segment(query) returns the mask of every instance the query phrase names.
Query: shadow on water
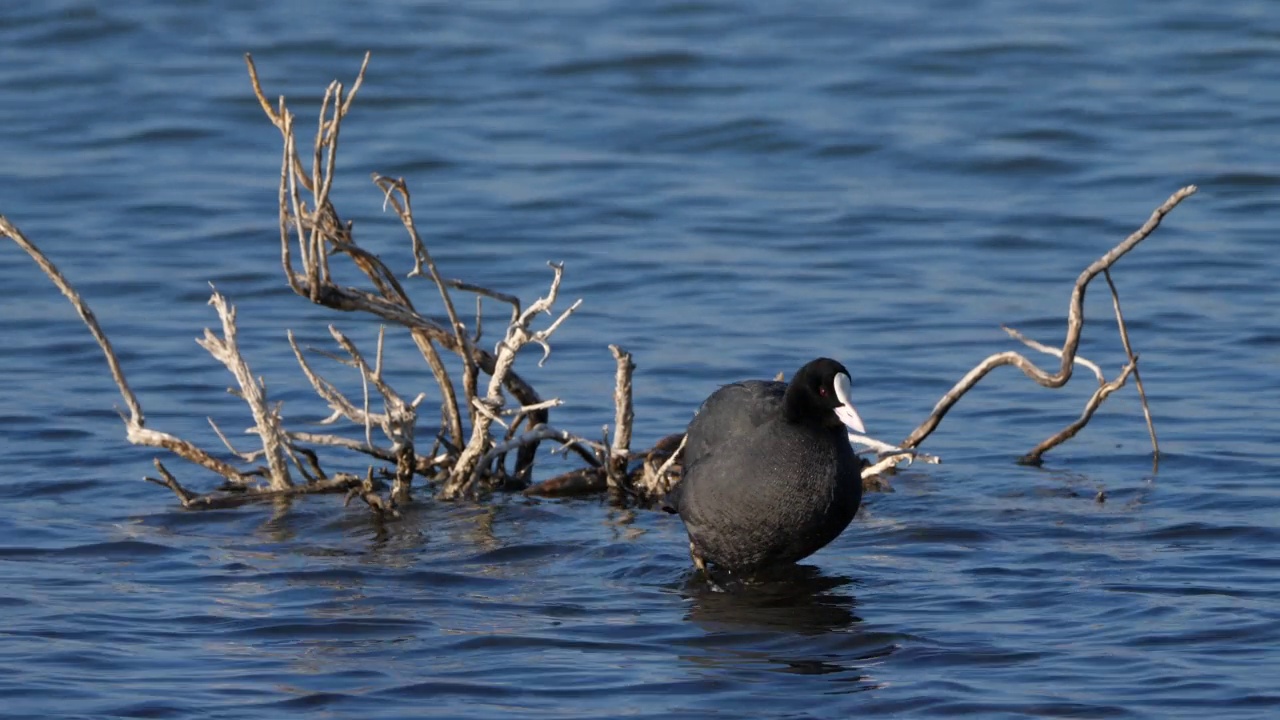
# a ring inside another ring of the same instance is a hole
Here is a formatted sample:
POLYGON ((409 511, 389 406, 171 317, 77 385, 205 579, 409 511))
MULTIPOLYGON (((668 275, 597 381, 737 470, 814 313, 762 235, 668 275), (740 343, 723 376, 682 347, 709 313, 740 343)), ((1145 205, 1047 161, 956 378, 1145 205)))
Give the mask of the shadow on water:
POLYGON ((683 594, 694 602, 686 618, 710 631, 731 630, 784 631, 805 634, 815 634, 847 630, 862 621, 854 612, 857 600, 853 595, 832 592, 855 582, 849 577, 824 575, 818 567, 807 565, 796 565, 774 570, 749 582, 717 575, 711 580, 701 573, 694 573, 685 583, 683 594))
POLYGON ((847 576, 825 574, 818 568, 807 564, 777 569, 749 582, 718 576, 710 580, 698 572, 687 578, 680 592, 691 604, 685 618, 700 628, 704 634, 685 658, 700 666, 734 667, 739 673, 751 670, 828 677, 832 682, 848 683, 847 691, 871 690, 880 686, 868 673, 868 668, 897 649, 897 644, 877 633, 862 630, 863 619, 856 613, 857 599, 848 589, 857 582, 847 576))

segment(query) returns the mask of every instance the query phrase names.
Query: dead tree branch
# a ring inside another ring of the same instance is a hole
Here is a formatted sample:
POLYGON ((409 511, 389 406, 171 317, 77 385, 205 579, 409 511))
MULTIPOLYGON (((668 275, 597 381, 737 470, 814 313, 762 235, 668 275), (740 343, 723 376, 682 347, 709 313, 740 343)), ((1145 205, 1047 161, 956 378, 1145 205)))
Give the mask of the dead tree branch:
POLYGON ((632 391, 632 375, 635 368, 631 354, 616 345, 610 345, 609 348, 615 359, 617 366, 615 377, 615 429, 613 442, 609 454, 609 463, 606 469, 609 486, 619 489, 626 478, 634 417, 632 391))
MULTIPOLYGON (((231 371, 240 388, 235 393, 249 405, 263 449, 248 453, 231 450, 248 462, 257 457, 267 457, 268 467, 264 470, 242 470, 218 458, 191 442, 147 427, 140 402, 129 387, 115 352, 86 302, 50 260, 6 218, 0 215, 0 232, 12 239, 33 258, 54 284, 71 302, 103 351, 112 375, 129 409, 129 417, 123 417, 129 442, 137 445, 161 448, 219 475, 230 483, 233 490, 230 494, 199 494, 186 489, 158 459, 154 461, 163 479, 145 478, 172 489, 184 507, 196 509, 234 506, 268 499, 344 490, 349 480, 339 476, 316 483, 293 484, 286 462, 305 450, 292 448, 292 441, 280 426, 279 408, 268 405, 262 381, 253 376, 238 347, 234 308, 227 305, 223 297, 215 291, 210 301, 220 316, 223 333, 221 337, 209 330, 198 342, 231 371), (266 475, 268 483, 265 487, 254 484, 256 478, 266 475)), ((215 431, 230 448, 230 444, 215 424, 215 431)), ((309 462, 318 472, 319 468, 312 455, 309 462)))
MULTIPOLYGON (((403 179, 389 179, 374 172, 373 180, 383 191, 387 202, 391 204, 410 236, 415 265, 409 277, 422 276, 424 264, 438 289, 459 348, 463 364, 464 378, 464 396, 471 397, 475 394, 477 368, 474 355, 468 346, 469 340, 464 326, 459 319, 446 284, 442 280, 435 264, 417 230, 413 216, 409 189, 403 179)), ((438 359, 433 343, 428 343, 422 350, 435 358, 430 364, 444 395, 442 407, 446 423, 455 437, 462 438, 462 430, 456 394, 446 368, 438 359)), ((474 423, 474 412, 471 419, 474 423)))
POLYGON ((1167 214, 1183 200, 1196 192, 1196 186, 1187 186, 1177 191, 1158 207, 1140 228, 1082 271, 1074 286, 1069 303, 1067 332, 1060 355, 1061 363, 1057 372, 1051 374, 1043 370, 1019 353, 1008 351, 991 355, 976 366, 949 390, 938 402, 928 418, 901 443, 902 448, 911 449, 917 446, 934 431, 942 419, 958 400, 992 370, 1003 365, 1014 365, 1039 384, 1051 388, 1061 387, 1068 381, 1071 375, 1084 322, 1083 301, 1088 283, 1100 273, 1107 271, 1122 257, 1152 233, 1167 214))
POLYGON ((545 329, 533 331, 530 324, 539 315, 545 313, 549 315, 557 299, 563 275, 563 264, 548 263, 554 272, 548 293, 529 306, 508 328, 506 335, 496 348, 496 357, 485 397, 472 399, 478 411, 486 408, 490 412, 477 412, 470 439, 441 490, 442 498, 455 498, 471 490, 477 480, 476 471, 480 459, 491 445, 489 431, 494 413, 504 406, 502 389, 506 376, 510 373, 518 351, 530 343, 540 345, 544 352, 542 362, 550 355, 549 337, 581 304, 581 298, 563 311, 545 329))
POLYGON ((1136 368, 1136 357, 1133 362, 1126 364, 1121 373, 1115 380, 1103 384, 1092 395, 1080 417, 1062 430, 1042 442, 1031 451, 1019 459, 1020 464, 1036 465, 1040 464, 1044 453, 1073 437, 1087 424, 1103 401, 1116 390, 1123 387, 1129 376, 1136 368))
POLYGON ((204 337, 196 341, 233 374, 240 389, 236 393, 249 407, 255 422, 255 429, 260 438, 269 470, 269 484, 271 489, 277 491, 285 490, 293 485, 289 470, 285 451, 288 441, 283 434, 278 408, 268 407, 265 395, 265 385, 261 379, 253 376, 240 351, 237 341, 236 309, 227 305, 224 297, 215 290, 209 302, 216 310, 223 325, 223 336, 219 337, 209 329, 205 330, 204 337))
MULTIPOLYGON (((330 325, 330 335, 346 355, 321 353, 359 372, 360 399, 316 373, 290 331, 289 343, 304 375, 331 412, 325 424, 344 420, 364 429, 363 441, 337 435, 291 431, 284 428, 279 404, 269 402, 264 381, 253 375, 237 342, 236 310, 216 291, 210 300, 222 322, 221 335, 208 328, 198 342, 236 378, 234 393, 248 405, 262 449, 242 453, 209 421, 227 449, 245 463, 265 462, 265 467, 237 468, 185 440, 146 427, 142 407, 126 381, 113 349, 85 302, 53 264, 2 215, 0 231, 24 249, 71 302, 102 349, 129 414, 123 418, 130 443, 165 449, 226 479, 228 485, 204 495, 187 490, 157 458, 159 477, 146 479, 171 489, 185 508, 228 507, 254 501, 323 492, 345 492, 349 501, 359 498, 381 518, 398 518, 398 507, 410 500, 415 475, 434 483, 442 500, 528 484, 540 443, 554 439, 588 465, 528 488, 529 494, 617 491, 614 496, 649 501, 662 497, 679 479, 684 433, 669 434, 644 453, 633 450, 632 356, 614 344, 609 347, 616 361, 613 438, 596 443, 550 425, 550 410, 561 401, 543 398, 513 369, 520 350, 530 344, 542 347, 544 363, 550 353, 550 338, 583 301, 556 310, 564 267, 553 262, 549 290, 525 308, 517 297, 458 280, 444 279, 417 228, 407 182, 373 173, 373 179, 409 236, 414 269, 407 276, 429 277, 436 287, 446 322, 419 311, 406 288, 380 257, 358 246, 351 223, 342 219, 332 200, 341 127, 363 82, 370 58, 367 53, 350 89, 335 80, 323 94, 311 143, 298 141, 296 119, 282 97, 269 101, 251 56, 245 58, 255 98, 283 141, 277 199, 281 267, 291 291, 319 306, 376 317, 382 324, 372 365, 349 338, 330 325), (418 453, 415 436, 418 408, 426 393, 406 401, 382 375, 385 328, 409 334, 440 390, 440 426, 430 453, 418 453), (385 464, 362 474, 325 472, 314 446, 358 452, 385 464), (483 297, 511 306, 511 316, 492 352, 481 349, 483 297), (475 328, 464 325, 453 301, 457 290, 476 295, 475 328), (346 261, 363 275, 362 287, 341 285, 333 279, 346 261), (461 388, 455 386, 449 362, 461 364, 461 388), (507 472, 506 453, 517 453, 513 474, 507 472), (375 426, 386 439, 375 443, 375 426), (304 480, 295 482, 290 464, 304 480)), ((1076 365, 1092 370, 1099 384, 1079 419, 1026 454, 1022 461, 1031 463, 1084 428, 1103 401, 1134 375, 1155 454, 1160 450, 1110 268, 1156 229, 1166 214, 1197 189, 1188 185, 1168 198, 1136 232, 1084 269, 1075 282, 1068 309, 1066 335, 1061 348, 1046 346, 1006 327, 1013 338, 1061 361, 1055 372, 1044 371, 1018 352, 998 352, 979 363, 941 398, 927 419, 898 446, 857 435, 849 439, 877 450, 880 460, 864 473, 864 484, 901 462, 938 460, 916 451, 957 401, 996 367, 1012 364, 1043 387, 1057 388, 1068 382, 1076 365), (1077 355, 1084 320, 1083 301, 1088 284, 1100 273, 1106 275, 1127 363, 1117 378, 1108 382, 1100 367, 1077 355)))
POLYGON ((560 429, 544 425, 538 425, 524 433, 499 443, 494 444, 480 459, 477 464, 474 473, 477 477, 487 472, 491 464, 499 457, 515 449, 526 445, 544 440, 556 440, 562 443, 562 447, 581 447, 589 453, 594 445, 597 452, 603 452, 603 447, 560 429))
POLYGON ((113 378, 120 391, 130 415, 126 425, 141 428, 145 425, 145 420, 140 403, 128 384, 109 340, 98 324, 96 317, 78 292, 70 284, 58 268, 15 226, 5 217, 0 214, 0 232, 11 239, 32 258, 60 291, 71 303, 103 351, 113 378))
POLYGON ((88 305, 57 268, 23 233, 4 216, 0 216, 0 232, 11 239, 32 257, 54 284, 72 304, 103 351, 113 378, 129 410, 129 417, 124 419, 128 440, 131 444, 165 449, 193 463, 215 472, 234 483, 247 485, 253 481, 250 475, 211 455, 192 443, 169 434, 146 427, 144 414, 137 398, 129 386, 113 348, 88 305))
POLYGON ((1104 274, 1110 288, 1121 340, 1127 357, 1132 368, 1135 381, 1153 448, 1153 454, 1157 463, 1160 453, 1158 442, 1145 391, 1137 365, 1137 356, 1132 349, 1126 324, 1123 319, 1118 292, 1109 270, 1105 270, 1104 274))
MULTIPOLYGON (((341 83, 330 84, 323 102, 315 143, 312 174, 308 178, 298 153, 293 117, 281 98, 275 107, 267 100, 251 57, 245 56, 256 97, 267 115, 282 134, 284 149, 280 172, 279 209, 282 266, 291 289, 314 303, 337 310, 369 313, 389 324, 406 327, 434 375, 442 395, 441 409, 445 444, 458 449, 467 446, 458 407, 465 404, 474 422, 482 422, 476 408, 476 369, 492 377, 499 369, 499 356, 476 348, 453 310, 446 281, 442 280, 415 226, 405 183, 375 174, 375 180, 409 232, 417 268, 426 267, 439 290, 449 316, 450 327, 443 326, 419 313, 396 277, 378 257, 356 246, 350 225, 341 220, 328 195, 336 165, 339 126, 349 110, 354 94, 361 84, 368 57, 349 93, 345 94, 341 83), (329 253, 344 255, 373 283, 374 292, 333 283, 329 270, 329 253), (463 362, 463 397, 459 397, 437 347, 459 355, 463 362), (296 242, 303 268, 294 269, 291 247, 296 242), (309 204, 300 196, 304 190, 313 194, 309 204)), ((499 373, 504 387, 522 406, 536 406, 543 398, 508 365, 499 373)), ((519 448, 515 476, 527 479, 536 453, 536 443, 519 448)), ((547 409, 535 411, 528 420, 534 424, 548 422, 547 409)), ((494 298, 502 294, 485 291, 494 298)), ((468 462, 479 457, 474 452, 468 462)))

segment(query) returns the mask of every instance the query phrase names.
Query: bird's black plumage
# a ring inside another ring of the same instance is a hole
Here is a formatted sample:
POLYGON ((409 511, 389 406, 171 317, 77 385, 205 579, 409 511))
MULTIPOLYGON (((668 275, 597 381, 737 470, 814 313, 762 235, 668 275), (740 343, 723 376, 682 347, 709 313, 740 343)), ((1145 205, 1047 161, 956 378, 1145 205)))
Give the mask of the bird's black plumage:
POLYGON ((803 366, 788 383, 752 380, 726 385, 709 396, 689 425, 682 480, 667 500, 672 509, 679 513, 687 528, 695 563, 704 560, 735 573, 747 574, 767 566, 798 561, 830 543, 847 527, 859 507, 862 491, 860 472, 864 462, 854 454, 836 409, 842 405, 836 389, 837 376, 849 374, 839 362, 822 357, 803 366))

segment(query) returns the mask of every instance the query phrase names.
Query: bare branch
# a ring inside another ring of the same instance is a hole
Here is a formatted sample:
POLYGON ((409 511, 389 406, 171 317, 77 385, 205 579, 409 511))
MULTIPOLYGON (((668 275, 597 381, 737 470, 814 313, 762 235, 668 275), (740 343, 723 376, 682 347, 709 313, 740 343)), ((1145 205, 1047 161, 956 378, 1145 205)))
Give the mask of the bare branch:
MULTIPOLYGON (((1063 356, 1063 349, 1050 347, 1027 337, 1015 329, 1001 324, 1002 329, 1013 338, 1021 342, 1034 350, 1060 358, 1063 356)), ((1086 368, 1092 371, 1100 384, 1105 384, 1106 380, 1101 368, 1095 363, 1077 355, 1073 360, 1075 364, 1086 368)))
POLYGON ((992 355, 982 361, 941 398, 928 418, 901 443, 902 448, 915 448, 936 428, 940 421, 962 396, 994 368, 1006 365, 1014 365, 1039 384, 1051 388, 1061 387, 1070 378, 1084 321, 1083 302, 1086 286, 1096 275, 1106 270, 1154 231, 1166 215, 1183 200, 1196 192, 1196 186, 1187 186, 1177 191, 1155 210, 1143 226, 1086 268, 1078 277, 1072 293, 1069 307, 1067 336, 1063 344, 1060 369, 1052 375, 1036 366, 1019 353, 1010 351, 992 355))
POLYGON ((158 458, 153 461, 158 471, 161 475, 163 479, 157 479, 149 477, 143 479, 169 488, 175 493, 184 507, 189 507, 193 501, 197 500, 198 495, 188 490, 180 484, 178 480, 165 467, 158 458))
MULTIPOLYGON (((476 363, 472 353, 465 351, 468 341, 464 325, 460 321, 446 283, 442 280, 435 263, 417 229, 412 210, 410 192, 403 179, 393 179, 374 173, 373 178, 375 184, 384 191, 384 196, 393 207, 410 237, 414 256, 414 269, 409 273, 410 277, 421 276, 425 265, 432 281, 436 285, 459 348, 465 350, 459 354, 463 361, 464 377, 464 388, 475 388, 476 363)), ((458 413, 457 400, 451 396, 452 385, 448 380, 448 373, 436 372, 442 388, 448 383, 450 392, 446 392, 446 416, 452 425, 458 413)), ((457 424, 455 437, 461 438, 461 425, 457 424)))
POLYGON ((234 483, 247 484, 252 481, 248 475, 227 463, 214 457, 194 444, 169 434, 146 427, 141 405, 127 383, 111 344, 97 322, 96 317, 87 304, 51 261, 4 216, 0 216, 0 232, 11 239, 32 257, 54 284, 72 304, 102 349, 112 375, 130 412, 129 418, 125 418, 127 439, 132 444, 166 449, 193 463, 209 469, 234 483))
POLYGON ((674 464, 681 459, 682 453, 687 443, 688 435, 684 434, 681 438, 680 443, 663 464, 658 468, 656 473, 659 478, 665 478, 671 471, 674 464))
POLYGON ((562 406, 564 401, 559 398, 553 398, 551 399, 509 410, 504 410, 503 414, 515 415, 516 420, 513 420, 512 426, 522 418, 536 411, 562 406))
POLYGON ((474 293, 478 295, 492 298, 508 304, 512 307, 512 313, 511 322, 515 322, 519 317, 521 310, 521 304, 518 298, 512 295, 496 291, 457 279, 449 279, 444 282, 456 289, 474 293))
POLYGON ((384 420, 382 416, 370 417, 372 413, 367 412, 367 402, 362 410, 353 403, 330 382, 316 373, 310 366, 298 345, 292 331, 288 331, 287 336, 300 367, 315 391, 335 413, 321 424, 330 424, 339 417, 344 417, 355 424, 363 426, 376 421, 380 426, 384 420))
POLYGON ((295 485, 281 489, 248 488, 231 493, 220 493, 198 494, 185 489, 158 459, 155 464, 163 479, 147 477, 144 480, 168 487, 175 492, 184 508, 194 510, 223 509, 237 507, 250 503, 285 499, 303 495, 345 492, 352 486, 360 483, 360 477, 345 473, 314 483, 303 485, 295 485))
MULTIPOLYGON (((875 463, 864 467, 861 472, 861 477, 865 484, 870 479, 881 475, 890 469, 895 468, 904 462, 910 464, 917 456, 912 452, 903 452, 895 454, 890 454, 881 458, 875 463)), ((884 489, 887 484, 879 484, 872 486, 878 489, 884 489)))
POLYGON ((476 481, 481 473, 485 472, 496 458, 516 448, 543 440, 557 440, 567 446, 589 446, 591 442, 563 430, 549 426, 540 424, 520 435, 504 442, 495 444, 481 457, 475 468, 476 481))
POLYGON ((283 119, 273 108, 271 104, 267 99, 261 85, 255 64, 250 53, 246 53, 245 58, 248 70, 255 96, 264 112, 277 128, 283 129, 283 119))
POLYGON ((615 433, 613 443, 610 449, 610 461, 606 467, 608 480, 612 487, 620 487, 625 480, 634 418, 632 394, 632 374, 635 368, 631 354, 616 345, 608 345, 617 365, 615 377, 615 433))
POLYGON ((128 425, 142 427, 146 422, 139 402, 128 384, 109 340, 98 324, 96 317, 81 296, 70 284, 55 265, 15 226, 4 216, 0 214, 0 232, 11 239, 32 258, 51 281, 71 303, 103 351, 111 373, 119 389, 130 414, 128 425))
POLYGON ((1137 355, 1133 352, 1130 342, 1126 324, 1121 311, 1118 291, 1108 269, 1104 274, 1111 291, 1118 328, 1122 343, 1130 364, 1133 368, 1133 374, 1153 448, 1153 453, 1158 462, 1160 454, 1157 438, 1145 391, 1137 365, 1137 355))
POLYGON ((240 451, 233 446, 212 418, 207 418, 209 424, 215 433, 229 451, 246 462, 254 462, 264 455, 265 451, 261 449, 249 452, 244 452, 240 451))
POLYGON ((221 294, 215 291, 208 302, 215 307, 222 322, 223 334, 221 338, 208 329, 198 343, 231 371, 240 388, 240 395, 249 407, 254 419, 257 432, 261 440, 270 472, 270 485, 273 490, 283 490, 293 485, 286 460, 284 449, 287 444, 281 426, 279 413, 267 405, 264 385, 260 379, 253 376, 238 347, 234 307, 229 307, 221 294))
MULTIPOLYGON (((490 444, 489 430, 497 412, 503 407, 504 400, 501 390, 511 370, 518 352, 525 344, 534 343, 543 346, 545 359, 550 350, 547 340, 559 326, 580 304, 580 299, 564 311, 546 328, 536 331, 531 330, 531 323, 541 313, 549 314, 557 298, 563 272, 563 264, 549 263, 554 272, 548 293, 529 306, 508 328, 504 339, 498 344, 491 372, 487 392, 484 398, 476 398, 472 405, 478 411, 473 422, 471 438, 457 460, 449 479, 442 488, 440 497, 444 499, 455 498, 469 491, 478 478, 476 471, 477 465, 490 444)), ((532 463, 531 450, 518 467, 518 475, 532 463)), ((540 402, 540 398, 529 401, 521 398, 522 405, 532 405, 540 402)), ((524 452, 537 446, 530 445, 522 448, 524 452)), ((545 423, 545 419, 538 418, 537 423, 545 423)))
POLYGON ((1044 441, 1031 451, 1018 460, 1021 464, 1040 465, 1043 454, 1073 437, 1087 424, 1103 401, 1112 393, 1124 385, 1128 377, 1136 368, 1136 362, 1131 362, 1125 366, 1121 373, 1116 379, 1101 386, 1096 390, 1088 402, 1081 416, 1075 421, 1059 432, 1044 441))

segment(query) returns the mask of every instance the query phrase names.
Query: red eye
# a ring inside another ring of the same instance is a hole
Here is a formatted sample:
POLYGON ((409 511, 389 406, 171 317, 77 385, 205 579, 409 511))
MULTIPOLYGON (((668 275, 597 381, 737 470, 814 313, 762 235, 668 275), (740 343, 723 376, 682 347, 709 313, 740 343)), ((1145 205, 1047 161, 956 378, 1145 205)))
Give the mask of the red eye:
POLYGON ((825 386, 823 386, 819 388, 819 392, 820 396, 826 397, 828 393, 828 392, 825 386))

